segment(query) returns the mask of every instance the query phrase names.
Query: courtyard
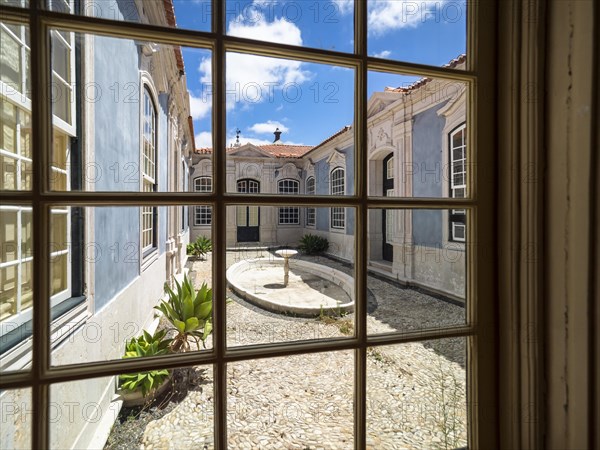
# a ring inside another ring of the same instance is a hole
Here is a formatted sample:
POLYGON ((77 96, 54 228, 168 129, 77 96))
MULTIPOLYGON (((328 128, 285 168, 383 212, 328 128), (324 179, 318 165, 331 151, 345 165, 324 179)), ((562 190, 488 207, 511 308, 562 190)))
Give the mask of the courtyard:
MULTIPOLYGON (((227 393, 228 442, 233 449, 353 449, 353 404, 354 360, 352 351, 338 351, 268 359, 236 362, 228 366, 227 393)), ((373 449, 435 448, 466 447, 465 341, 462 337, 369 348, 367 355, 367 445, 373 449)), ((213 374, 211 368, 199 366, 189 370, 181 382, 186 384, 178 399, 153 410, 145 422, 140 445, 144 450, 213 448, 213 374)), ((350 336, 354 333, 354 314, 322 315, 312 319, 266 311, 242 299, 228 289, 227 312, 227 342, 229 347, 350 336)), ((463 307, 416 290, 405 288, 380 276, 368 276, 368 333, 373 334, 428 329, 462 323, 465 313, 463 307)), ((210 257, 188 262, 189 273, 197 288, 204 282, 211 283, 212 265, 210 257)), ((227 252, 227 267, 244 259, 254 260, 272 259, 276 256, 266 249, 250 249, 227 252)), ((297 256, 302 259, 352 275, 353 269, 349 264, 324 256, 297 256)), ((107 448, 120 448, 118 439, 109 439, 107 448)), ((116 424, 112 434, 121 432, 116 424)), ((209 337, 207 347, 213 344, 209 337)))

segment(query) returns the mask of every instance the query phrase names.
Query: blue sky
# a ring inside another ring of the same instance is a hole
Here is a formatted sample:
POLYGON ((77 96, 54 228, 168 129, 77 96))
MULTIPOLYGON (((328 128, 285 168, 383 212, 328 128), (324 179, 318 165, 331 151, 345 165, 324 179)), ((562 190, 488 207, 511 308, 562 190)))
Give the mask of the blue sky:
MULTIPOLYGON (((354 74, 352 70, 328 65, 235 54, 227 54, 227 143, 234 142, 236 128, 241 129, 241 142, 272 143, 275 127, 283 131, 283 143, 315 145, 353 121, 354 74)), ((440 66, 466 51, 466 3, 462 0, 382 0, 369 2, 368 20, 369 24, 368 44, 369 54, 385 58, 440 66)), ((351 0, 296 0, 284 1, 264 0, 227 1, 226 9, 228 34, 262 40, 348 52, 353 51, 353 5, 351 0)), ((209 94, 211 85, 210 55, 208 51, 184 48, 183 52, 197 143, 197 147, 211 146, 211 99, 209 94)), ((202 0, 174 0, 178 27, 207 31, 210 27, 210 3, 202 0)), ((368 81, 369 96, 387 86, 407 85, 416 78, 371 72, 368 81)))

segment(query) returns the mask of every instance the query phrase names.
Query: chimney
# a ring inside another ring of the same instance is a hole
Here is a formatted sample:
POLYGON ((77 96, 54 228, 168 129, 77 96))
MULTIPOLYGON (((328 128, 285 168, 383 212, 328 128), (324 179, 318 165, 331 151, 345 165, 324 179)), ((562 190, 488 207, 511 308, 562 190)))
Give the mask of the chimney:
POLYGON ((277 127, 274 133, 275 137, 275 140, 272 142, 275 144, 281 144, 281 136, 282 132, 278 130, 280 129, 278 128, 277 127))

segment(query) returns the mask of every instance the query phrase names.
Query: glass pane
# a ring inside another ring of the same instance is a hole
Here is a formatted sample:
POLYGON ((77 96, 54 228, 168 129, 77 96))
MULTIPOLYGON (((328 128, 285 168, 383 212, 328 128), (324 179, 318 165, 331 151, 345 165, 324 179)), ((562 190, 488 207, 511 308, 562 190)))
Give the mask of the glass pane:
POLYGON ((66 254, 60 254, 55 256, 51 257, 51 295, 54 295, 64 291, 67 289, 67 264, 68 258, 66 254))
POLYGON ((31 359, 31 340, 32 330, 31 326, 33 298, 32 217, 31 207, 1 205, 0 210, 0 372, 22 370, 31 359), (22 344, 19 348, 15 349, 18 344, 22 344))
POLYGON ((420 2, 404 1, 372 0, 368 4, 368 51, 370 56, 438 66, 447 66, 464 70, 464 62, 467 49, 467 0, 447 1, 424 1, 420 2))
POLYGON ((65 341, 51 353, 52 365, 77 364, 93 361, 104 361, 122 358, 130 341, 144 336, 144 330, 152 335, 162 333, 166 335, 157 340, 173 339, 166 351, 173 354, 183 351, 203 351, 212 348, 212 290, 202 291, 192 311, 182 311, 185 298, 177 295, 177 284, 188 280, 197 295, 205 282, 209 289, 212 285, 212 274, 209 263, 207 271, 201 270, 212 249, 210 238, 211 226, 190 227, 197 205, 186 208, 184 213, 177 206, 137 207, 66 207, 55 205, 52 209, 52 223, 50 249, 52 306, 57 315, 69 312, 73 318, 69 325, 57 339, 65 341), (81 301, 85 298, 94 298, 91 317, 81 301), (183 331, 178 331, 179 322, 186 323, 183 331), (150 212, 149 216, 142 213, 147 208, 150 212), (201 235, 205 237, 204 241, 197 242, 201 235), (82 308, 81 317, 76 314, 82 308))
POLYGON ((2 184, 2 190, 17 190, 17 181, 18 177, 17 173, 18 169, 18 160, 14 158, 0 154, 0 163, 2 170, 3 181, 2 184))
MULTIPOLYGON (((235 206, 227 209, 227 280, 229 284, 227 308, 227 334, 229 346, 235 346, 277 342, 321 339, 354 335, 354 210, 350 208, 338 208, 343 211, 338 219, 343 220, 346 228, 335 229, 329 226, 333 208, 312 208, 316 225, 306 225, 306 208, 295 206, 280 208, 272 206, 235 206), (288 268, 286 277, 286 257, 288 268)), ((211 259, 194 263, 192 270, 198 273, 211 274, 211 259)))
POLYGON ((160 1, 140 2, 134 0, 102 1, 82 2, 79 7, 74 7, 73 3, 65 0, 48 0, 50 9, 78 14, 112 20, 132 22, 170 27, 185 28, 201 31, 210 31, 211 27, 212 13, 211 0, 177 0, 165 2, 160 1))
POLYGON ((2 122, 2 132, 0 135, 0 144, 5 152, 11 153, 16 155, 18 154, 17 141, 17 135, 18 137, 17 129, 18 117, 19 113, 16 106, 2 97, 0 100, 0 111, 2 122))
POLYGON ((213 427, 213 370, 211 366, 195 366, 168 370, 159 368, 149 371, 125 374, 114 377, 105 377, 55 384, 51 385, 50 434, 50 449, 78 448, 103 448, 109 450, 141 448, 158 448, 205 449, 214 448, 213 427))
MULTIPOLYGON (((279 183, 284 180, 299 183, 299 192, 305 192, 306 178, 315 178, 315 195, 352 195, 354 191, 354 136, 352 131, 354 96, 354 70, 335 66, 231 53, 227 53, 227 167, 229 173, 235 173, 235 177, 228 178, 227 188, 229 192, 269 193, 274 194, 281 193, 279 183), (334 190, 329 180, 335 169, 340 169, 343 180, 342 189, 334 190), (239 180, 248 180, 249 190, 240 190, 239 180)), ((208 65, 203 76, 211 72, 208 65)), ((209 155, 200 155, 201 160, 209 155)), ((283 195, 294 195, 287 191, 283 195)))
POLYGON ((226 21, 227 31, 229 35, 271 42, 345 52, 352 52, 354 47, 353 35, 354 13, 354 5, 352 0, 332 1, 295 1, 279 0, 267 1, 227 0, 226 7, 226 21))
POLYGON ((464 324, 466 319, 465 311, 467 279, 467 245, 463 236, 456 234, 456 225, 465 226, 466 220, 464 209, 461 214, 447 210, 370 209, 368 214, 369 266, 368 288, 376 301, 369 306, 367 323, 369 335, 392 332, 407 332, 426 329, 440 329, 444 327, 464 324))
POLYGON ((467 377, 465 369, 466 355, 466 338, 453 338, 386 346, 371 347, 367 351, 367 445, 373 448, 435 448, 446 449, 467 448, 467 377))
POLYGON ((28 7, 29 5, 29 1, 27 0, 0 0, 0 4, 3 4, 8 6, 19 7, 28 7))
POLYGON ((23 92, 24 68, 21 49, 22 43, 20 33, 21 27, 11 27, 8 31, 4 26, 0 25, 0 80, 19 92, 23 92), (13 34, 12 31, 17 31, 18 35, 13 34))
POLYGON ((354 448, 353 423, 353 402, 354 360, 352 351, 339 351, 242 362, 229 364, 227 368, 228 406, 227 440, 230 448, 280 448, 285 449, 332 448, 345 449, 354 448))
POLYGON ((0 427, 0 448, 7 449, 30 449, 32 444, 31 437, 33 413, 33 407, 30 388, 25 388, 21 389, 12 389, 4 390, 0 396, 0 409, 2 412, 2 427, 0 427))
POLYGON ((8 88, 0 97, 0 152, 0 169, 2 170, 0 186, 0 190, 30 190, 32 178, 31 143, 31 118, 30 114, 23 105, 19 106, 12 101, 9 96, 11 92, 8 88))
MULTIPOLYGON (((376 196, 449 198, 458 196, 451 189, 453 155, 457 149, 466 152, 466 146, 461 142, 459 147, 455 146, 456 132, 466 132, 468 85, 464 82, 370 71, 368 75, 368 127, 367 131, 369 195, 376 196), (391 170, 387 163, 393 159, 391 170)), ((468 170, 469 161, 462 161, 468 170)))
MULTIPOLYGON (((52 107, 57 118, 54 122, 50 186, 54 190, 177 192, 190 190, 190 165, 202 158, 194 174, 212 176, 211 154, 202 151, 204 147, 212 147, 210 120, 212 95, 208 90, 212 83, 198 72, 204 61, 211 58, 209 50, 189 49, 158 43, 53 30, 53 62, 52 107), (80 75, 76 84, 75 72, 78 67, 80 75), (84 61, 96 61, 91 65, 85 65, 84 61), (78 110, 81 121, 76 121, 78 110)), ((148 10, 164 6, 159 2, 146 3, 148 10)))

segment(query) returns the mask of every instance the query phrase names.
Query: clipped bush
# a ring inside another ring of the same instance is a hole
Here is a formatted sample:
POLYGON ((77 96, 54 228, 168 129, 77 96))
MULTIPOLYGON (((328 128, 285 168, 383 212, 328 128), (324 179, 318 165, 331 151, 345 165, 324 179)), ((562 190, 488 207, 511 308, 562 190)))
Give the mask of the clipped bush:
POLYGON ((329 243, 327 239, 318 235, 306 234, 300 239, 300 243, 299 248, 303 253, 310 255, 318 254, 327 251, 329 247, 329 243))

